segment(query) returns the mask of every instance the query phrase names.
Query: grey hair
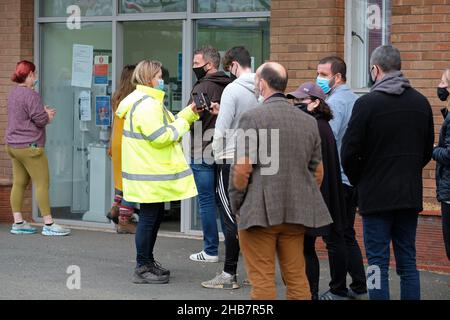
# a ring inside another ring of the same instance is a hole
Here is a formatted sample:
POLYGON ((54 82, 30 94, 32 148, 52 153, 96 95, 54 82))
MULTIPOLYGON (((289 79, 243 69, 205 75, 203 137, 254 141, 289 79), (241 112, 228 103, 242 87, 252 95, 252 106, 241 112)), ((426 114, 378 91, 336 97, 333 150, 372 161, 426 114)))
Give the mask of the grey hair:
POLYGON ((382 71, 386 73, 394 71, 401 71, 401 60, 400 53, 398 49, 391 45, 384 45, 376 48, 373 52, 370 59, 370 65, 376 65, 380 67, 382 71))
POLYGON ((220 66, 220 58, 221 60, 220 54, 217 49, 211 46, 207 45, 200 48, 194 51, 194 55, 198 55, 198 54, 202 55, 204 60, 207 62, 211 62, 217 70, 220 66))

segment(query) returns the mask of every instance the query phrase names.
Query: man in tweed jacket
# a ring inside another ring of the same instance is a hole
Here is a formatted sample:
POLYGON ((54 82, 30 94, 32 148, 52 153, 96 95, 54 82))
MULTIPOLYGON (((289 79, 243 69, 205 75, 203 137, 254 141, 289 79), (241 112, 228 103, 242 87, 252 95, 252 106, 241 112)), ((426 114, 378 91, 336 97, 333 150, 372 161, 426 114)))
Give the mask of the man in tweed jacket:
POLYGON ((231 170, 230 181, 230 195, 232 208, 238 218, 240 243, 252 288, 251 299, 276 299, 275 272, 275 256, 278 255, 283 278, 287 287, 286 298, 291 299, 311 299, 305 271, 303 248, 305 227, 316 228, 331 224, 332 220, 320 192, 319 188, 323 175, 322 170, 320 137, 315 119, 291 105, 284 95, 288 80, 286 68, 277 63, 269 62, 264 64, 257 70, 255 82, 257 93, 265 98, 262 106, 244 113, 239 121, 235 162, 231 170))

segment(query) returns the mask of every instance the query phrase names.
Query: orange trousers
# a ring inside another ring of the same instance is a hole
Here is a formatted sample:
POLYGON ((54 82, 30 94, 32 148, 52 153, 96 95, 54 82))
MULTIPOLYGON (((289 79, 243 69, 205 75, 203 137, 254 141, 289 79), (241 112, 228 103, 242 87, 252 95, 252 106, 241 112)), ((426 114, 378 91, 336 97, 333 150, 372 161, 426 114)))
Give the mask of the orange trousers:
POLYGON ((303 253, 304 239, 305 230, 303 226, 294 224, 283 224, 266 228, 260 227, 254 227, 244 230, 239 230, 240 247, 244 257, 245 266, 252 286, 251 295, 251 299, 256 300, 273 300, 277 298, 275 275, 276 256, 278 256, 282 277, 286 286, 286 298, 289 300, 310 300, 311 296, 308 282, 305 270, 305 261, 303 253))

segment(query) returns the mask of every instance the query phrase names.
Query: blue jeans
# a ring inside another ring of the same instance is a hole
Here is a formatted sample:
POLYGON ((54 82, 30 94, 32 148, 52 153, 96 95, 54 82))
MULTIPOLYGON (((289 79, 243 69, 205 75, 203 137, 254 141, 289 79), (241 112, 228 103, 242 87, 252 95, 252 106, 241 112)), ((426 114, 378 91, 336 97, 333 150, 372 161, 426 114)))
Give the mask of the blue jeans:
POLYGON ((206 254, 213 256, 218 256, 219 237, 216 216, 217 218, 216 187, 216 170, 215 165, 209 165, 203 162, 202 164, 193 164, 193 160, 191 166, 193 172, 195 181, 198 191, 198 198, 199 209, 202 225, 204 240, 204 250, 206 254))
POLYGON ((400 278, 401 300, 420 300, 420 280, 419 273, 416 266, 416 233, 418 221, 418 213, 410 210, 404 210, 400 211, 394 211, 378 214, 371 214, 363 217, 364 239, 365 247, 369 265, 367 276, 367 281, 370 300, 390 300, 389 283, 390 242, 392 241, 396 264, 396 271, 400 278), (380 272, 380 281, 377 281, 377 268, 380 272), (372 271, 375 266, 375 272, 372 271))
POLYGON ((156 242, 158 231, 164 216, 164 203, 140 203, 140 211, 139 220, 136 231, 135 240, 137 255, 137 267, 148 265, 154 262, 153 250, 156 242))

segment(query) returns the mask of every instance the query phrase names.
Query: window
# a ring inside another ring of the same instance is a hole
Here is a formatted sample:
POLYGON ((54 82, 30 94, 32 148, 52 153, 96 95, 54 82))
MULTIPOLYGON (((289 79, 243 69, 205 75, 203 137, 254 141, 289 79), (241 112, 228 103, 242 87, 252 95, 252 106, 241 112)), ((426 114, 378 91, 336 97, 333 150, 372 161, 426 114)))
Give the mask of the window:
MULTIPOLYGON (((57 109, 58 113, 56 119, 47 129, 47 143, 46 147, 50 169, 50 196, 52 213, 57 219, 78 221, 108 223, 105 214, 110 209, 113 190, 111 171, 111 162, 107 154, 111 115, 110 95, 116 86, 124 65, 137 63, 143 59, 154 59, 162 61, 166 95, 164 103, 174 114, 186 106, 192 84, 192 50, 207 44, 215 46, 223 56, 226 50, 237 45, 245 45, 252 55, 252 65, 255 69, 270 57, 270 0, 35 0, 37 8, 35 22, 37 28, 35 58, 39 63, 40 84, 39 89, 45 103, 57 109)), ((201 226, 196 199, 167 203, 165 220, 170 219, 167 230, 197 233, 201 226)), ((39 219, 37 204, 33 201, 34 218, 39 219)))
MULTIPOLYGON (((270 57, 270 30, 268 18, 247 18, 245 19, 204 19, 196 21, 195 35, 196 37, 196 48, 209 44, 218 49, 222 59, 225 52, 232 47, 241 45, 247 48, 252 58, 252 66, 254 70, 270 57)), ((199 214, 197 201, 193 201, 193 214, 191 220, 191 225, 194 230, 201 230, 201 219, 199 214)))
POLYGON ((183 12, 187 10, 187 0, 120 0, 120 5, 119 9, 120 13, 130 14, 137 13, 150 13, 173 12, 183 12))
POLYGON ((271 7, 271 0, 231 0, 227 1, 221 0, 195 0, 195 12, 204 13, 235 12, 270 11, 271 7))
MULTIPOLYGON (((106 165, 96 172, 97 177, 93 176, 92 164, 107 163, 106 145, 101 143, 102 134, 101 127, 96 125, 96 115, 95 100, 96 96, 110 96, 110 84, 96 85, 94 80, 90 89, 82 89, 71 85, 72 75, 72 61, 74 45, 84 45, 93 46, 94 55, 108 56, 111 62, 112 42, 112 24, 105 22, 94 23, 83 23, 81 30, 68 30, 65 23, 50 23, 41 25, 40 90, 44 103, 51 106, 57 110, 57 115, 54 122, 47 127, 47 138, 46 149, 48 156, 50 172, 50 194, 52 213, 55 218, 62 219, 107 222, 103 211, 99 210, 99 216, 104 218, 99 221, 84 213, 88 211, 93 212, 98 208, 109 209, 111 182, 107 179, 111 169, 106 165), (84 121, 80 118, 81 108, 80 100, 82 92, 87 92, 91 98, 90 111, 91 121, 84 121), (104 151, 99 157, 95 157, 94 151, 104 151), (97 186, 91 185, 92 181, 100 182, 97 186)), ((108 78, 111 79, 111 64, 109 68, 108 78)))
POLYGON ((150 21, 128 22, 124 22, 124 64, 136 64, 145 59, 159 60, 163 65, 163 77, 165 84, 166 98, 165 105, 173 112, 178 112, 183 108, 182 99, 182 21, 177 20, 171 21, 150 21))
POLYGON ((350 79, 350 83, 353 89, 363 89, 369 87, 369 71, 370 57, 375 48, 381 45, 388 44, 390 35, 389 25, 390 11, 390 0, 347 0, 346 5, 347 14, 346 19, 346 24, 347 30, 346 57, 348 68, 348 74, 350 79))
POLYGON ((40 1, 40 6, 39 8, 41 17, 66 17, 70 14, 76 13, 70 7, 74 5, 79 7, 80 11, 79 14, 82 16, 111 16, 113 12, 112 13, 113 0, 94 0, 96 1, 88 0, 46 0, 44 1, 40 1))
POLYGON ((197 30, 196 34, 198 47, 209 44, 217 48, 221 54, 222 59, 224 54, 230 47, 241 45, 246 47, 249 51, 252 57, 252 65, 256 68, 269 58, 270 53, 269 32, 269 19, 265 18, 248 18, 246 19, 210 19, 200 20, 196 22, 197 30))

